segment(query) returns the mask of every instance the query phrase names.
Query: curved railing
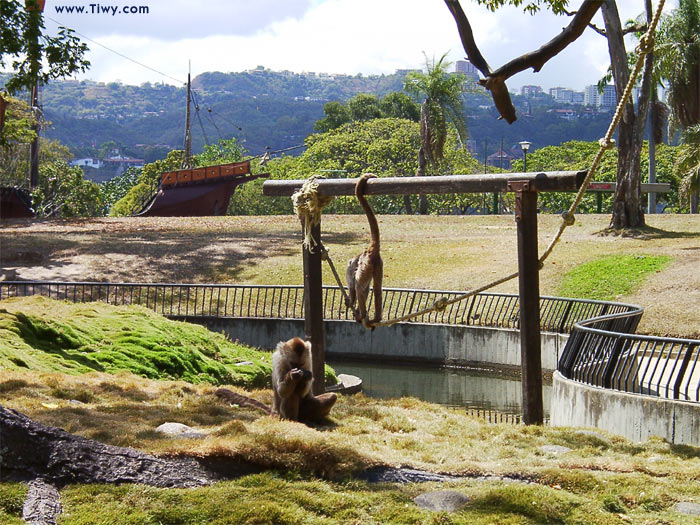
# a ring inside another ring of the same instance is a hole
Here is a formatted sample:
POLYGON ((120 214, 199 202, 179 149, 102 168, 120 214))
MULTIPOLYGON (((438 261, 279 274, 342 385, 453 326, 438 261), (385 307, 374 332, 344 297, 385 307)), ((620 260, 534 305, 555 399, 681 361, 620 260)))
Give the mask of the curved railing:
MULTIPOLYGON (((170 284, 112 283, 92 282, 0 281, 0 300, 14 296, 38 295, 77 302, 100 301, 115 305, 137 304, 169 317, 225 317, 304 319, 304 295, 302 286, 288 285, 170 284)), ((440 312, 434 312, 415 318, 413 322, 519 329, 519 297, 512 294, 482 293, 454 304, 440 312)), ((550 332, 568 333, 576 322, 604 315, 627 313, 641 315, 641 310, 635 306, 618 303, 554 297, 540 297, 541 330, 550 332)), ((383 318, 390 319, 430 307, 440 297, 453 298, 465 293, 460 291, 446 291, 385 288, 383 292, 383 318)), ((351 320, 351 314, 344 304, 342 295, 338 287, 324 287, 324 318, 330 320, 351 320)))
POLYGON ((634 334, 643 311, 639 310, 599 316, 575 323, 559 361, 558 370, 564 377, 591 385, 626 392, 680 400, 700 402, 700 341, 685 339, 646 336, 634 334))

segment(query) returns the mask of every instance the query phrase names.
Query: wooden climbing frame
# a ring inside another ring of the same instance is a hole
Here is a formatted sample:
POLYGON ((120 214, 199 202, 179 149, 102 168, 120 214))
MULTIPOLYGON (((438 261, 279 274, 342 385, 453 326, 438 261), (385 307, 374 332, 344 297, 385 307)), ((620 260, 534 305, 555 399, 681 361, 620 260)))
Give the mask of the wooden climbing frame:
MULTIPOLYGON (((432 177, 383 177, 369 180, 366 189, 368 195, 393 195, 516 192, 516 206, 515 215, 517 224, 521 335, 522 396, 522 419, 525 424, 542 424, 543 418, 539 294, 539 266, 537 235, 537 193, 545 191, 574 191, 580 188, 586 177, 586 171, 430 176, 432 177)), ((305 334, 312 344, 314 377, 323 377, 325 361, 325 337, 323 323, 322 269, 322 251, 303 248, 303 262, 305 301, 305 334)), ((318 179, 318 194, 324 196, 354 195, 355 179, 318 179)), ((263 196, 290 196, 302 187, 304 180, 268 180, 263 183, 263 196)), ((311 229, 311 235, 321 247, 321 228, 319 223, 311 229)), ((314 395, 323 393, 323 381, 314 381, 314 395)))

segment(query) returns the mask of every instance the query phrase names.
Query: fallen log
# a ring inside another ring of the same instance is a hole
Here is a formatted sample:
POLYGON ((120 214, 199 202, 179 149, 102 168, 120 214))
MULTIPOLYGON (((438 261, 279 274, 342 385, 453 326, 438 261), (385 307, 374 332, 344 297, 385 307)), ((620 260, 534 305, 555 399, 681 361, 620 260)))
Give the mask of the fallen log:
POLYGON ((230 479, 261 470, 258 466, 229 458, 208 458, 200 460, 196 458, 168 458, 158 457, 129 448, 109 445, 69 433, 59 428, 43 425, 16 411, 0 406, 0 481, 27 481, 39 478, 60 487, 70 483, 139 483, 157 487, 193 487, 207 485, 221 479, 230 479))

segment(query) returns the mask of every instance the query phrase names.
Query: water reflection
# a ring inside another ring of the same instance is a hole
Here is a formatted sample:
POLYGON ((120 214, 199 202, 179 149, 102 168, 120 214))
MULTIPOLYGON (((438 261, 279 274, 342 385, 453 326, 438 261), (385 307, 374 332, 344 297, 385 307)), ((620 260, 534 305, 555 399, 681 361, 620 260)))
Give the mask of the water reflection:
MULTIPOLYGON (((410 396, 431 402, 455 407, 491 410, 515 414, 520 414, 521 392, 521 383, 519 378, 506 377, 478 370, 418 367, 344 361, 334 361, 329 363, 337 372, 359 376, 363 381, 363 392, 369 397, 386 398, 410 396)), ((543 396, 545 418, 549 417, 549 408, 551 392, 551 385, 544 385, 543 396)))

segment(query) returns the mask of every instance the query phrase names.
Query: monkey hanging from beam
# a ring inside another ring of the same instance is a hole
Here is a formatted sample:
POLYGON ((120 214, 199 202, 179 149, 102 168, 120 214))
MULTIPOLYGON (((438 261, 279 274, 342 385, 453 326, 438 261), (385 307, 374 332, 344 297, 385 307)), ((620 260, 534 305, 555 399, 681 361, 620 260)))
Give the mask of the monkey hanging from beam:
POLYGON ((346 272, 346 279, 348 284, 349 294, 346 306, 353 309, 356 321, 361 323, 367 328, 375 329, 373 325, 379 322, 382 316, 382 293, 383 263, 380 253, 379 227, 374 213, 364 194, 368 179, 377 177, 375 175, 368 173, 362 175, 355 185, 355 194, 367 217, 370 229, 370 243, 366 251, 349 260, 346 272), (367 300, 371 281, 373 285, 373 289, 375 309, 374 317, 370 322, 367 312, 367 300), (354 308, 357 302, 357 309, 354 308))
POLYGON ((272 357, 273 365, 272 377, 273 401, 272 408, 256 400, 224 388, 219 388, 216 392, 217 396, 228 402, 259 409, 268 414, 277 414, 282 418, 304 423, 315 422, 321 422, 326 419, 337 398, 336 393, 326 393, 315 397, 311 391, 312 375, 311 344, 297 337, 287 341, 279 342, 272 357))

